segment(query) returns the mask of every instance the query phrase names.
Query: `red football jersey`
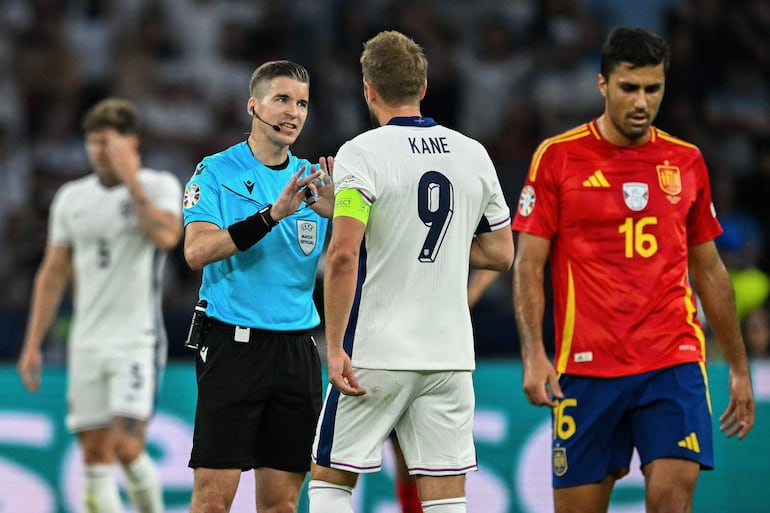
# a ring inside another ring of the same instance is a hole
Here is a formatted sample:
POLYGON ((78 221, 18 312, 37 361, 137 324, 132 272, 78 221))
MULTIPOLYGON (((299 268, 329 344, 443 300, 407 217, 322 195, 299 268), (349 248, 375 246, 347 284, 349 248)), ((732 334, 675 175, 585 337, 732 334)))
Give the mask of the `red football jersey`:
POLYGON ((544 141, 533 155, 527 180, 521 194, 513 229, 551 240, 550 262, 553 282, 556 361, 557 372, 598 377, 626 376, 687 362, 705 360, 705 338, 696 316, 696 302, 687 277, 688 246, 710 241, 722 232, 713 207, 707 167, 698 148, 652 127, 650 141, 638 147, 619 147, 603 139, 594 121, 544 141))

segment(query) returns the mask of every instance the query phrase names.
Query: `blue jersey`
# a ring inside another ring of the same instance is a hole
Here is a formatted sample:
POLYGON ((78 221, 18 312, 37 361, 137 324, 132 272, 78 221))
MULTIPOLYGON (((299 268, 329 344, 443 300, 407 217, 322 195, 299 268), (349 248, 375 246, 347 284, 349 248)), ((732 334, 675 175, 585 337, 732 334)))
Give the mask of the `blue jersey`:
MULTIPOLYGON (((317 266, 324 244, 328 221, 303 204, 297 212, 284 218, 263 238, 248 250, 204 266, 199 298, 208 301, 207 315, 225 323, 246 327, 278 331, 304 330, 319 326, 320 320, 313 298, 317 266)), ((252 215, 275 200, 293 175, 305 164, 310 174, 311 164, 306 160, 297 158, 290 153, 288 165, 280 170, 262 165, 253 155, 247 143, 243 142, 216 154, 203 158, 187 185, 184 200, 184 223, 209 222, 223 229, 252 215)))

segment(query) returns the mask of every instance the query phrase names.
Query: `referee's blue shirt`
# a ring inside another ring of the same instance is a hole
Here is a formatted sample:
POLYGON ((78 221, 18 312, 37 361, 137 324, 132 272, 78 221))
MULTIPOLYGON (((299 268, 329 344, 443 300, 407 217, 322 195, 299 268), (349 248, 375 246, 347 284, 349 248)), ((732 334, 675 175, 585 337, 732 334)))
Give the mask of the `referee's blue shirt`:
MULTIPOLYGON (((328 221, 303 204, 297 212, 282 219, 267 235, 248 250, 204 266, 199 296, 208 302, 207 315, 225 323, 246 327, 278 331, 306 330, 319 326, 320 319, 313 300, 318 261, 324 245, 328 221)), ((306 165, 306 174, 310 173, 311 163, 290 154, 286 168, 276 169, 260 164, 245 141, 201 160, 186 186, 184 200, 184 223, 209 222, 223 229, 252 215, 275 200, 291 177, 302 165, 306 165)))

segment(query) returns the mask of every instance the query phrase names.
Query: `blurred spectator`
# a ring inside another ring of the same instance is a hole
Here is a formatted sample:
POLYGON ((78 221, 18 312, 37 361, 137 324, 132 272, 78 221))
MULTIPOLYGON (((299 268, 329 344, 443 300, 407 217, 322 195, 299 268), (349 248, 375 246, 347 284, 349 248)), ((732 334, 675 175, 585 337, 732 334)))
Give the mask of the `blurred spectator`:
POLYGON ((747 312, 742 323, 742 332, 748 356, 754 359, 765 359, 770 358, 770 316, 767 305, 763 305, 747 312))
POLYGON ((760 224, 765 242, 758 260, 758 264, 765 272, 770 272, 770 253, 768 246, 770 239, 770 134, 760 137, 755 137, 753 147, 753 163, 751 172, 737 180, 737 197, 747 212, 751 213, 755 219, 764 220, 760 224))
MULTIPOLYGON (((399 29, 420 39, 430 60, 426 114, 481 138, 496 164, 508 203, 515 207, 534 144, 602 111, 596 80, 600 36, 617 24, 640 25, 661 32, 671 43, 673 64, 657 126, 698 145, 718 176, 715 197, 736 189, 730 207, 718 203, 719 219, 745 228, 745 215, 752 217, 755 228, 742 233, 741 249, 726 257, 751 261, 737 273, 770 272, 770 90, 770 3, 766 0, 654 0, 632 4, 624 0, 339 0, 260 2, 247 0, 4 0, 0 12, 0 172, 4 185, 0 198, 0 276, 10 288, 0 301, 0 308, 26 309, 31 277, 45 244, 36 231, 45 229, 48 189, 66 176, 86 171, 77 121, 84 107, 107 94, 123 96, 142 106, 146 124, 144 155, 147 166, 169 169, 186 181, 201 156, 244 134, 250 122, 242 100, 242 80, 259 61, 286 57, 306 65, 311 73, 313 108, 303 138, 292 150, 306 156, 333 154, 344 141, 370 126, 363 102, 358 56, 363 42, 381 29, 399 29)), ((185 329, 198 277, 192 275, 177 252, 172 252, 167 271, 167 295, 168 320, 185 329)), ((494 290, 473 309, 481 330, 491 335, 481 343, 480 354, 516 353, 493 342, 494 333, 512 329, 511 305, 497 303, 494 290)), ((728 233, 720 244, 730 246, 728 233)))

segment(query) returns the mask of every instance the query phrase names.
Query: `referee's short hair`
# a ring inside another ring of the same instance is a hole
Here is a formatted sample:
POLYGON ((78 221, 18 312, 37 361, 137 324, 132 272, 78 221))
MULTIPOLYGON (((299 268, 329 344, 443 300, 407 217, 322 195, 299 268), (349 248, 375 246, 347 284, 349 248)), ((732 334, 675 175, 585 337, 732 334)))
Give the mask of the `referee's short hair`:
POLYGON ((306 68, 301 65, 291 61, 285 60, 267 61, 259 66, 253 73, 250 80, 249 88, 250 96, 256 98, 260 98, 263 92, 262 88, 268 82, 279 77, 287 77, 309 85, 310 79, 310 75, 306 68))

